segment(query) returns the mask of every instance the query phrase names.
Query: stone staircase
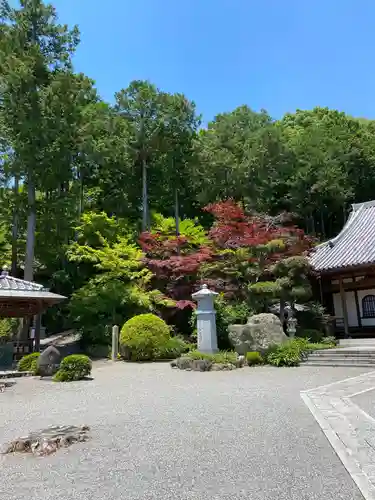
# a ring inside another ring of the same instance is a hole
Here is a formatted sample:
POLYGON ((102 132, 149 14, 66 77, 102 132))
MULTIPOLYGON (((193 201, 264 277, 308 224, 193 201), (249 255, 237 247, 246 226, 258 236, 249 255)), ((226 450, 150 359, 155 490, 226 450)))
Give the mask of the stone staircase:
POLYGON ((375 339, 344 339, 340 341, 338 348, 333 349, 319 350, 309 354, 303 364, 310 366, 347 366, 373 368, 375 371, 375 339))

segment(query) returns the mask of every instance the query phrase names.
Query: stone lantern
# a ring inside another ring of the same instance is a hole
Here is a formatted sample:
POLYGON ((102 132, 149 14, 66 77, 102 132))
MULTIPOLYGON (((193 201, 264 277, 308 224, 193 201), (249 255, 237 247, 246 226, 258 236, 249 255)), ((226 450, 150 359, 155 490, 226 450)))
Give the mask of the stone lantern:
POLYGON ((197 301, 197 308, 196 312, 197 318, 197 326, 198 338, 197 347, 200 352, 212 354, 218 351, 216 325, 216 314, 214 304, 214 297, 219 294, 208 289, 207 285, 203 285, 200 290, 192 294, 192 298, 197 301))
POLYGON ((293 316, 292 316, 288 319, 287 324, 287 328, 289 336, 289 337, 294 338, 296 333, 297 325, 297 319, 293 316))

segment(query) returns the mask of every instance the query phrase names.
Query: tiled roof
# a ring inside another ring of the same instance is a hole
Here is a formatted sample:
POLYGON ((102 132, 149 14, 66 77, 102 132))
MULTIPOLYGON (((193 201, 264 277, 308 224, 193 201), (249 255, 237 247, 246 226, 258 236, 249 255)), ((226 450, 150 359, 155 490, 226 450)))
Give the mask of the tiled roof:
POLYGON ((65 297, 50 292, 42 285, 32 282, 27 281, 10 276, 4 267, 0 277, 0 298, 4 297, 33 298, 60 300, 66 299, 65 297))
POLYGON ((335 238, 316 247, 310 258, 310 262, 313 268, 318 271, 326 271, 355 266, 371 264, 375 264, 375 201, 371 201, 352 205, 352 211, 348 220, 339 234, 335 238))
POLYGON ((8 275, 8 274, 4 269, 0 276, 0 290, 11 290, 34 291, 42 291, 44 287, 41 285, 31 282, 16 278, 8 275))

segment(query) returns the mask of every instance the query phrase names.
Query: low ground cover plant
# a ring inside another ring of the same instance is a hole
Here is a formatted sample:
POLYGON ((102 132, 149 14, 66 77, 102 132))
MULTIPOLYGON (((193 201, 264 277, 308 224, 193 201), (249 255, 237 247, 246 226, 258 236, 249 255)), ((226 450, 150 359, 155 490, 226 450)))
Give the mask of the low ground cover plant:
POLYGON ((246 361, 249 366, 253 366, 263 364, 264 362, 264 360, 262 356, 259 352, 255 351, 253 352, 248 352, 246 355, 246 361))
POLYGON ((226 364, 230 363, 235 365, 237 361, 237 356, 236 352, 232 351, 220 351, 213 354, 203 353, 197 350, 192 350, 186 354, 186 358, 187 357, 194 360, 208 360, 214 363, 226 364))

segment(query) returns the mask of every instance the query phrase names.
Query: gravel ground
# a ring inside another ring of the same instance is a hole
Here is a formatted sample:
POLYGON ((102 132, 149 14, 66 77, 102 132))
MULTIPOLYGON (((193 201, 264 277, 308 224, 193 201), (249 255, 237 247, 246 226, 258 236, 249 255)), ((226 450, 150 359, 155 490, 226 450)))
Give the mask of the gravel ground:
POLYGON ((300 397, 300 391, 364 373, 367 369, 307 367, 284 369, 265 367, 224 372, 202 373, 175 371, 165 364, 128 364, 103 362, 95 365, 93 381, 61 384, 35 379, 23 379, 0 395, 0 443, 49 425, 89 424, 92 428, 92 441, 80 443, 47 458, 35 458, 28 456, 2 456, 0 467, 0 500, 139 500, 191 500, 240 499, 265 500, 362 500, 361 495, 300 397))
POLYGON ((375 387, 374 390, 371 390, 353 397, 352 398, 353 402, 356 404, 367 413, 372 417, 375 418, 375 387))

